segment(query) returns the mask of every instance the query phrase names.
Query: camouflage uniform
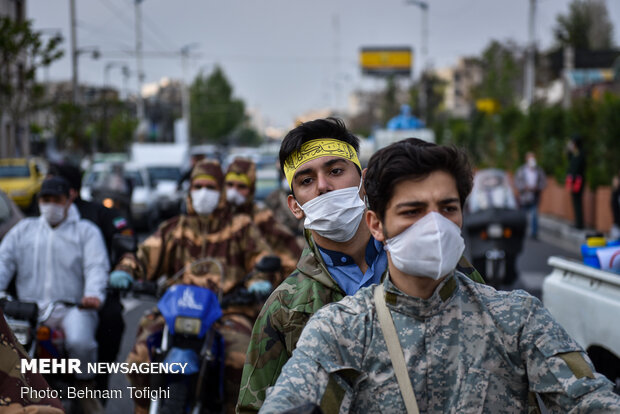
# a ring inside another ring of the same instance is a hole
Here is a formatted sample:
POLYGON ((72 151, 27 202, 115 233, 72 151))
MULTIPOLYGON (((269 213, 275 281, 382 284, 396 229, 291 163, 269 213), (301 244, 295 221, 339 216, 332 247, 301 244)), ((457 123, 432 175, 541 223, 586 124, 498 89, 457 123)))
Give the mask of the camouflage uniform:
MULTIPOLYGON (((281 188, 278 188, 270 193, 265 200, 266 205, 272 212, 277 221, 281 223, 285 226, 298 238, 303 239, 304 225, 304 220, 298 220, 290 210, 288 206, 287 200, 290 193, 281 188)), ((304 239, 301 244, 305 243, 304 239)))
MULTIPOLYGON (((255 323, 243 370, 237 412, 244 413, 257 412, 264 401, 266 389, 275 384, 282 368, 291 356, 304 327, 312 315, 325 305, 342 299, 346 295, 330 275, 309 231, 306 231, 306 240, 309 246, 303 251, 302 256, 297 265, 297 270, 290 275, 268 298, 255 323)), ((474 281, 483 282, 481 276, 463 257, 458 268, 468 274, 474 281)))
POLYGON ((0 310, 0 413, 7 414, 60 414, 64 412, 61 402, 56 398, 30 398, 28 394, 22 397, 21 388, 26 387, 36 390, 51 389, 41 374, 30 373, 22 374, 20 368, 20 360, 29 358, 23 347, 19 344, 5 320, 4 313, 0 310))
POLYGON ((235 159, 228 168, 227 175, 231 172, 240 175, 248 176, 250 184, 250 194, 243 205, 237 206, 234 210, 236 214, 246 214, 252 217, 255 224, 260 230, 262 235, 275 254, 280 257, 282 265, 281 279, 276 282, 281 282, 285 277, 295 270, 297 261, 301 254, 302 250, 294 234, 284 225, 275 218, 273 212, 268 208, 259 208, 254 202, 254 197, 256 178, 255 164, 251 161, 243 159, 235 159))
MULTIPOLYGON (((248 215, 232 213, 226 202, 223 176, 219 164, 213 161, 203 161, 196 165, 192 178, 200 173, 215 176, 222 188, 219 204, 215 211, 208 216, 199 216, 193 211, 191 200, 187 200, 188 215, 180 215, 161 224, 157 231, 140 245, 136 254, 125 254, 115 269, 129 272, 135 279, 154 280, 163 275, 170 277, 182 268, 186 270, 179 282, 210 288, 216 291, 221 287, 224 295, 237 286, 264 279, 266 275, 256 273, 248 279, 244 280, 261 257, 272 252, 248 215), (224 282, 214 265, 206 265, 198 275, 189 266, 192 262, 205 257, 218 259, 223 266, 224 282)), ((238 393, 238 385, 251 332, 251 325, 259 309, 249 307, 226 308, 217 326, 224 338, 226 349, 226 378, 237 378, 237 384, 230 383, 225 388, 225 400, 230 406, 227 412, 233 412, 238 393)), ((164 319, 159 313, 152 313, 141 320, 136 345, 127 358, 127 362, 138 363, 148 361, 149 357, 146 342, 149 336, 163 329, 164 319)), ((132 375, 129 380, 136 386, 148 386, 148 375, 132 375)), ((145 399, 135 401, 143 410, 148 406, 149 401, 145 399)))
MULTIPOLYGON (((523 291, 502 292, 481 284, 474 283, 461 273, 457 272, 440 283, 431 298, 425 300, 405 295, 386 278, 384 282, 386 301, 397 330, 420 413, 527 413, 529 392, 537 392, 551 413, 620 413, 620 397, 612 392, 612 384, 600 374, 593 374, 592 365, 585 352, 550 315, 537 299, 523 291)), ((370 287, 320 310, 309 321, 289 362, 285 365, 275 386, 270 389, 260 412, 275 413, 309 402, 320 404, 325 412, 401 413, 406 411, 376 312, 373 294, 375 288, 370 287)))

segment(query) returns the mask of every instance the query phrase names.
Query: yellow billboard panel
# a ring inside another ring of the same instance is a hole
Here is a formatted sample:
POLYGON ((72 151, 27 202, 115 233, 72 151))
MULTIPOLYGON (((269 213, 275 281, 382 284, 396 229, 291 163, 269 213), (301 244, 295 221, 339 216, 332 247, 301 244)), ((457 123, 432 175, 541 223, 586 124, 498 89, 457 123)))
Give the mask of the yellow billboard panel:
POLYGON ((392 75, 401 75, 410 76, 413 57, 413 53, 410 47, 380 47, 376 48, 362 48, 360 54, 360 65, 364 74, 371 75, 379 75, 383 76, 392 75))

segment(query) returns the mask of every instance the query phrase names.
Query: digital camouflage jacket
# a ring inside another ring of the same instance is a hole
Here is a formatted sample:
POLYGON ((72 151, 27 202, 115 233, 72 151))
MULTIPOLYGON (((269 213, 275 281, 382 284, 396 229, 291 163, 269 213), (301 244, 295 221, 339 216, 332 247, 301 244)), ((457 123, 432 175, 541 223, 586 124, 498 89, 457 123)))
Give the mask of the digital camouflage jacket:
MULTIPOLYGON (((259 410, 265 398, 266 389, 274 385, 284 365, 291 356, 303 329, 310 317, 324 305, 341 300, 346 295, 332 278, 308 230, 305 234, 308 245, 304 250, 297 266, 297 270, 281 283, 266 301, 254 325, 251 341, 248 350, 242 376, 237 412, 242 413, 251 413, 259 410)), ((473 280, 483 282, 482 278, 463 256, 458 268, 465 273, 473 280)))
MULTIPOLYGON (((538 299, 521 290, 506 292, 473 282, 460 272, 440 282, 430 299, 421 299, 404 294, 387 278, 383 281, 385 302, 395 327, 420 413, 526 413, 530 404, 529 392, 538 393, 550 413, 620 413, 620 397, 612 392, 612 383, 600 374, 595 374, 586 353, 551 316, 538 299)), ((309 321, 290 360, 283 368, 275 386, 269 389, 267 398, 261 408, 261 413, 279 413, 310 403, 320 405, 324 413, 404 413, 406 409, 377 314, 374 286, 360 289, 356 294, 321 309, 309 321)))

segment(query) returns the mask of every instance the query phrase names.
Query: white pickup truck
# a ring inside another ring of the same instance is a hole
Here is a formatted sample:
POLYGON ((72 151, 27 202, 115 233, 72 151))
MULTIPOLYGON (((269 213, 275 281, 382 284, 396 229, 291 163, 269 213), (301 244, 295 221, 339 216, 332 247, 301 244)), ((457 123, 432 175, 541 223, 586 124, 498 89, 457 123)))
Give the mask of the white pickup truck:
POLYGON ((616 390, 620 390, 620 275, 591 267, 576 261, 551 256, 547 262, 554 270, 544 279, 542 296, 544 305, 569 334, 586 349, 598 372, 602 373, 616 383, 616 390))

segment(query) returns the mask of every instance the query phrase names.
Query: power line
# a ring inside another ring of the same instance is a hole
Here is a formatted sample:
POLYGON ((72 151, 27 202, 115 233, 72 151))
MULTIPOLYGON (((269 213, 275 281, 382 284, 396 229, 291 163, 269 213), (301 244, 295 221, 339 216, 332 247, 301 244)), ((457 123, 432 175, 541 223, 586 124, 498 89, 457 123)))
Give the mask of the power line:
MULTIPOLYGON (((133 28, 134 24, 133 20, 125 13, 109 0, 99 0, 108 10, 120 20, 124 22, 129 28, 133 28)), ((162 46, 166 49, 165 45, 161 44, 158 39, 152 39, 158 46, 162 47, 162 46)))
POLYGON ((143 12, 143 19, 146 24, 146 28, 155 36, 159 39, 161 45, 165 46, 166 49, 172 49, 174 48, 172 44, 166 36, 162 34, 162 33, 159 29, 157 24, 152 20, 143 12))
POLYGON ((107 24, 101 27, 94 25, 82 20, 78 20, 78 24, 77 25, 78 29, 88 32, 87 36, 89 36, 93 40, 98 41, 100 37, 104 37, 111 41, 114 41, 115 45, 116 46, 121 49, 124 49, 132 47, 128 44, 124 43, 125 38, 122 40, 109 33, 105 33, 105 28, 107 24), (95 39, 94 35, 99 36, 95 39))

